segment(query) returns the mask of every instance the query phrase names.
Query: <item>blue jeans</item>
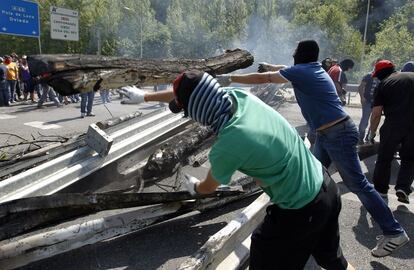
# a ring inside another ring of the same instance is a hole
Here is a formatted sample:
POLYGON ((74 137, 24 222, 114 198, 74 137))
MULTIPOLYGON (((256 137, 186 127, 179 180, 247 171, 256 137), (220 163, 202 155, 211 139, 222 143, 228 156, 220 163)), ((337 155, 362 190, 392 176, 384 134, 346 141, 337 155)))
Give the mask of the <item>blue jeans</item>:
POLYGON ((379 225, 382 230, 384 235, 398 235, 405 231, 394 217, 387 205, 362 172, 356 146, 358 141, 358 132, 356 127, 352 120, 348 119, 322 131, 318 131, 314 150, 314 154, 326 168, 333 162, 337 168, 340 175, 344 183, 350 191, 356 194, 361 202, 373 218, 379 225))
POLYGON ((366 130, 368 126, 371 113, 372 109, 372 105, 371 102, 364 102, 366 103, 362 105, 362 116, 359 125, 359 142, 364 142, 365 134, 366 134, 366 130))
POLYGON ((8 85, 10 93, 9 100, 10 98, 10 102, 14 102, 16 99, 15 93, 16 89, 17 81, 15 80, 7 80, 8 85))
POLYGON ((88 114, 92 113, 92 109, 95 92, 92 91, 90 92, 80 94, 81 98, 81 113, 88 113, 88 114))

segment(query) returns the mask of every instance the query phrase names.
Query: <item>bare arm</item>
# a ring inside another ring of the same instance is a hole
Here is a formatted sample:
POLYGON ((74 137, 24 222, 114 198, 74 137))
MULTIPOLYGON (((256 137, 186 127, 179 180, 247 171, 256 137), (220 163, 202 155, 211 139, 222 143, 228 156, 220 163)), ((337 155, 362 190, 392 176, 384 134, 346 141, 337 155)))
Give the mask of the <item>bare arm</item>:
POLYGON ((174 99, 174 93, 172 89, 168 90, 167 90, 156 92, 146 92, 144 98, 145 102, 154 101, 165 102, 167 103, 174 99))
POLYGON ((342 94, 342 88, 339 82, 334 82, 337 93, 340 98, 342 94))
POLYGON ((383 106, 376 106, 372 108, 372 112, 370 122, 370 131, 372 134, 376 133, 378 126, 380 122, 382 112, 383 108, 383 106))
POLYGON ((358 90, 360 97, 362 106, 364 103, 365 105, 366 100, 364 96, 365 89, 366 85, 366 82, 365 81, 361 81, 360 86, 359 84, 358 90))
POLYGON ((245 84, 252 84, 273 83, 286 83, 288 82, 278 71, 276 72, 255 73, 236 75, 231 75, 231 81, 233 82, 245 84))
POLYGON ((198 183, 195 188, 196 192, 202 194, 210 194, 214 192, 217 188, 219 185, 218 181, 214 179, 214 178, 211 173, 211 171, 210 169, 205 179, 198 183))
POLYGON ((287 68, 287 66, 285 65, 279 65, 267 64, 265 65, 269 72, 270 71, 279 71, 279 70, 287 68))

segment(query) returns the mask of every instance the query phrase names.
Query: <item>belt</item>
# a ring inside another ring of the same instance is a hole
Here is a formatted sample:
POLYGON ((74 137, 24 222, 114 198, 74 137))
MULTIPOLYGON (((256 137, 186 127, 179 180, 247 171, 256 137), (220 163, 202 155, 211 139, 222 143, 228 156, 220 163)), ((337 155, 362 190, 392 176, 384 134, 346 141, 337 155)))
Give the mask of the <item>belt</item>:
POLYGON ((317 199, 318 201, 318 197, 320 197, 322 192, 327 192, 328 187, 332 180, 329 174, 325 168, 323 168, 323 181, 321 187, 319 191, 313 200, 303 207, 299 209, 284 209, 280 208, 275 204, 269 205, 266 209, 266 213, 270 216, 275 216, 278 214, 287 214, 291 213, 292 214, 296 213, 309 211, 309 210, 314 204, 317 199))
POLYGON ((345 118, 331 126, 325 129, 321 130, 317 130, 316 133, 319 134, 325 134, 329 132, 331 130, 339 126, 341 126, 347 121, 351 119, 349 118, 351 117, 347 116, 345 118))

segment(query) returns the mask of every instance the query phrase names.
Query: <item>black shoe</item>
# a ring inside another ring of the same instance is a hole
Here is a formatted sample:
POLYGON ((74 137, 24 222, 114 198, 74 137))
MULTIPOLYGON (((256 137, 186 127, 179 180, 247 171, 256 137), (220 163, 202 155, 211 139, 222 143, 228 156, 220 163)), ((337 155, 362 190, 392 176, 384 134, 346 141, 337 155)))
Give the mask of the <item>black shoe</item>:
POLYGON ((399 189, 396 191, 396 195, 398 199, 398 201, 399 201, 403 203, 409 204, 409 197, 403 190, 399 189))
POLYGON ((90 117, 94 117, 96 115, 92 113, 88 113, 86 116, 90 117))

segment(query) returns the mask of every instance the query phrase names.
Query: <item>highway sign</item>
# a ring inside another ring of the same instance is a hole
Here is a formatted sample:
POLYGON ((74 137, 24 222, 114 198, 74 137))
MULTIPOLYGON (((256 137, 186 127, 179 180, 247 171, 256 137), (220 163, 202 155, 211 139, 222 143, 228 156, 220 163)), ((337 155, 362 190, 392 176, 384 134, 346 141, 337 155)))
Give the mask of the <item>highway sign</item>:
POLYGON ((78 11, 62 8, 52 6, 50 9, 51 38, 54 39, 75 41, 79 41, 79 15, 78 11))
POLYGON ((36 3, 22 0, 0 0, 0 34, 5 34, 22 36, 35 37, 40 37, 39 14, 38 3, 36 3))

